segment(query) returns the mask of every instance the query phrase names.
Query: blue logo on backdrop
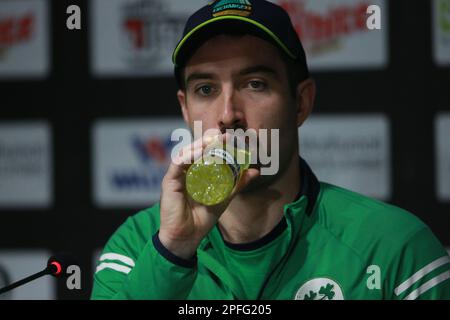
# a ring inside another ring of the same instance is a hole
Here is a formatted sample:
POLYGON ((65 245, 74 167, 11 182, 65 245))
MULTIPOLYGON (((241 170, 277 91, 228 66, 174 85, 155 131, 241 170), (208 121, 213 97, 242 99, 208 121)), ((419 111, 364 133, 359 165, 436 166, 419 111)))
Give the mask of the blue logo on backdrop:
POLYGON ((134 168, 120 169, 112 171, 111 181, 114 187, 122 191, 145 190, 152 191, 160 188, 161 183, 170 162, 170 158, 171 150, 177 141, 171 141, 170 136, 163 138, 154 136, 150 137, 144 137, 137 135, 131 137, 130 142, 135 155, 139 161, 140 165, 134 168))

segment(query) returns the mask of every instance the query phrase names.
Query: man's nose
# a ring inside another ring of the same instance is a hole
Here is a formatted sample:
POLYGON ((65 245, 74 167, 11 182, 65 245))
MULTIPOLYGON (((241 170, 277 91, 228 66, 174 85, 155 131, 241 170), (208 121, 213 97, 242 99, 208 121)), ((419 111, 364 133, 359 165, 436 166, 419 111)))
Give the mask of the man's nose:
POLYGON ((226 91, 224 90, 223 94, 223 98, 221 102, 220 110, 218 118, 218 124, 219 128, 223 133, 227 129, 239 129, 237 128, 245 129, 245 125, 246 126, 244 113, 242 109, 241 102, 238 96, 234 90, 230 90, 226 91))

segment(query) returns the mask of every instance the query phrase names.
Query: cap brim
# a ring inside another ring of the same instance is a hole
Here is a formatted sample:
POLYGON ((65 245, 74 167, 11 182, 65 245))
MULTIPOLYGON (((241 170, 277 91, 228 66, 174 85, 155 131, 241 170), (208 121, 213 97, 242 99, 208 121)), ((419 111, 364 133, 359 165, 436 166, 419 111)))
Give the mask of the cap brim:
POLYGON ((229 29, 224 28, 230 26, 229 21, 238 26, 246 28, 237 30, 244 32, 249 32, 273 42, 289 56, 293 59, 297 58, 295 54, 291 52, 276 34, 262 24, 246 17, 229 15, 213 18, 200 24, 194 28, 183 37, 175 48, 172 58, 175 67, 179 67, 182 63, 179 62, 186 60, 186 53, 194 50, 188 50, 203 42, 208 38, 219 33, 226 33, 229 29))

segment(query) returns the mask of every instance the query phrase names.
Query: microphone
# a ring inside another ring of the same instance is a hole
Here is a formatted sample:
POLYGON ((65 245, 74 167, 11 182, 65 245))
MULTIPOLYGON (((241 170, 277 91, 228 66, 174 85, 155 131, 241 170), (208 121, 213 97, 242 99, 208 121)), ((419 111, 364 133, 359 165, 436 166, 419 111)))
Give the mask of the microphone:
POLYGON ((44 270, 41 271, 0 289, 0 295, 20 286, 39 278, 46 275, 51 275, 57 278, 66 276, 66 272, 68 266, 77 264, 72 256, 65 254, 59 254, 52 256, 48 259, 47 266, 44 270))

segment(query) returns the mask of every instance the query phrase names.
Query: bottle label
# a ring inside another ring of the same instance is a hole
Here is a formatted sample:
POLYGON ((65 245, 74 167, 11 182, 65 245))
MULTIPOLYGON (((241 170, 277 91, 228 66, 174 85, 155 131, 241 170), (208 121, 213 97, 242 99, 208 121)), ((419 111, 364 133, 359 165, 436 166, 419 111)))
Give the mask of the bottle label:
POLYGON ((234 176, 234 183, 236 183, 236 181, 239 175, 240 171, 240 166, 235 160, 233 156, 227 151, 223 149, 219 148, 212 148, 207 152, 207 156, 211 155, 214 156, 218 157, 224 160, 226 165, 227 164, 230 168, 234 176))

